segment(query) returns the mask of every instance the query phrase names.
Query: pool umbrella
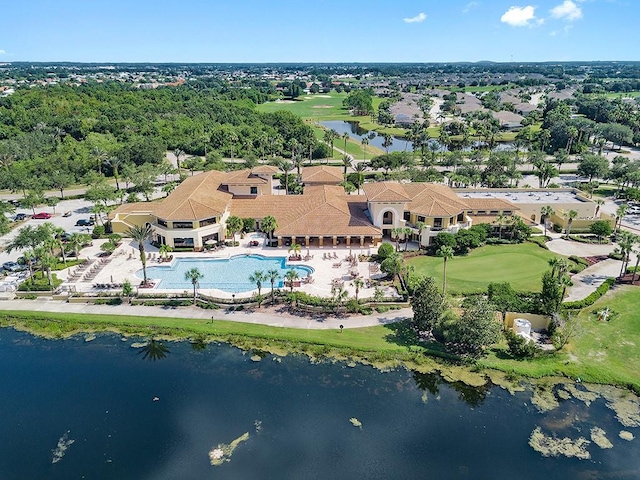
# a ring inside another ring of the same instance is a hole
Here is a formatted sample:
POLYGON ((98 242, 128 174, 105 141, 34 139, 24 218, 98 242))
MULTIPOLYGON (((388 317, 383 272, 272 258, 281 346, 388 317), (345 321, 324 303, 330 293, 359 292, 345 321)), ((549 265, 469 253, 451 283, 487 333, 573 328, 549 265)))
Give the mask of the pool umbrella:
POLYGON ((216 242, 214 240, 210 239, 206 241, 205 240, 205 245, 207 245, 211 246, 215 244, 216 242))

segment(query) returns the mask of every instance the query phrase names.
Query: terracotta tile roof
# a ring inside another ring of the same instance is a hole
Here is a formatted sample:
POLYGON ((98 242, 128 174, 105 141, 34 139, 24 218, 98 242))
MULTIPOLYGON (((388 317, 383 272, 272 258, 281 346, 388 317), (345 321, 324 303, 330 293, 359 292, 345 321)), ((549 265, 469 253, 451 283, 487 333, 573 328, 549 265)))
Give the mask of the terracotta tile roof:
POLYGON ((263 218, 268 215, 275 216, 279 228, 274 232, 276 236, 338 236, 346 235, 359 236, 381 235, 380 230, 373 225, 366 214, 366 197, 355 195, 347 195, 341 186, 326 185, 306 187, 304 195, 270 196, 262 197, 258 200, 254 199, 241 199, 233 198, 230 210, 239 217, 263 218))
POLYGON ((502 199, 492 198, 479 198, 465 198, 464 201, 468 205, 470 210, 509 210, 514 211, 519 210, 519 207, 507 201, 502 199))
POLYGON ((160 202, 135 202, 131 203, 125 203, 119 206, 108 214, 108 219, 113 219, 117 214, 146 213, 154 213, 155 211, 161 204, 160 202))
POLYGON ((219 186, 227 177, 226 173, 218 171, 209 171, 186 179, 167 197, 163 200, 160 206, 155 209, 154 214, 163 220, 193 220, 209 218, 222 215, 229 206, 232 194, 218 190, 219 186))
POLYGON ((321 166, 304 167, 301 172, 302 182, 306 184, 312 183, 317 184, 338 184, 344 181, 343 170, 341 167, 327 166, 323 165, 321 166))
POLYGON ((466 202, 453 192, 449 187, 440 184, 420 183, 403 184, 405 191, 411 199, 407 207, 410 212, 428 217, 437 217, 454 216, 459 214, 468 209, 466 202))
POLYGON ((267 180, 258 176, 253 174, 251 170, 247 169, 242 170, 234 171, 227 173, 226 179, 221 183, 225 185, 263 185, 267 183, 267 180))
POLYGON ((279 168, 275 166, 269 165, 261 165, 254 167, 251 171, 252 173, 257 174, 274 174, 279 172, 279 168))
POLYGON ((369 202, 406 202, 411 200, 404 190, 403 185, 395 182, 377 182, 375 183, 367 183, 363 185, 363 189, 369 202))

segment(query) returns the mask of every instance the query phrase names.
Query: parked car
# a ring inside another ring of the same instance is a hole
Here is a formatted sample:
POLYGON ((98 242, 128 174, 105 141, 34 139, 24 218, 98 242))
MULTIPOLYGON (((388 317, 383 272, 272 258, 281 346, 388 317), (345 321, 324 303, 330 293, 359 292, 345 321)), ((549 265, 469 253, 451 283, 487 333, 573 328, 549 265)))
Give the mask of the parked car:
POLYGON ((39 212, 32 216, 33 219, 49 219, 53 216, 52 215, 46 212, 39 212))
POLYGON ((88 226, 92 226, 95 224, 94 220, 90 218, 91 219, 80 219, 74 224, 77 226, 84 226, 84 227, 88 226))
POLYGON ((65 217, 69 217, 73 214, 72 213, 71 211, 68 211, 66 212, 61 216, 65 217))
POLYGON ((14 221, 21 221, 25 220, 28 216, 27 214, 23 213, 19 213, 14 216, 14 221))
POLYGON ((24 266, 17 263, 17 262, 10 261, 8 262, 3 263, 2 268, 3 269, 8 272, 16 272, 24 270, 24 266))

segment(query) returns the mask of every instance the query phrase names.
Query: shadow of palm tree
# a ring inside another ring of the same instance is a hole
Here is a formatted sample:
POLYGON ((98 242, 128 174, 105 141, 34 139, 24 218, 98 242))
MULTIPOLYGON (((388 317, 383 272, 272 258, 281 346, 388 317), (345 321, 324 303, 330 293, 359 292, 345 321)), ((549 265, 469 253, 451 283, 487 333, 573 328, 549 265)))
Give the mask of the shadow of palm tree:
POLYGON ((155 361, 157 360, 164 359, 170 352, 169 347, 163 342, 154 339, 150 339, 138 352, 138 354, 142 354, 142 359, 145 360, 155 361))

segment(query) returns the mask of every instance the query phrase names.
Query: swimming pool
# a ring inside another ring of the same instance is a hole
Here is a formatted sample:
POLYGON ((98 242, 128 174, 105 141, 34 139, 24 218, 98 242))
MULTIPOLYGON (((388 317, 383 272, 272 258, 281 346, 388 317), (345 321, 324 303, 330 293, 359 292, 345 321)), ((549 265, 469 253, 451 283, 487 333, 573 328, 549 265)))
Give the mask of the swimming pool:
MULTIPOLYGON (((193 286, 189 280, 185 280, 185 272, 195 267, 205 276, 199 281, 199 289, 217 289, 232 293, 238 293, 256 290, 256 284, 249 281, 249 276, 259 270, 265 273, 273 269, 277 270, 282 278, 274 284, 280 289, 284 283, 284 276, 288 270, 294 269, 302 279, 315 272, 313 268, 305 265, 287 265, 285 257, 266 257, 259 255, 239 255, 226 259, 178 258, 171 265, 153 266, 147 268, 147 275, 149 279, 160 280, 158 288, 169 289, 191 290, 193 286)), ((262 285, 263 292, 271 288, 270 280, 265 280, 262 285)), ((143 277, 142 269, 135 273, 139 278, 143 277)))

